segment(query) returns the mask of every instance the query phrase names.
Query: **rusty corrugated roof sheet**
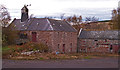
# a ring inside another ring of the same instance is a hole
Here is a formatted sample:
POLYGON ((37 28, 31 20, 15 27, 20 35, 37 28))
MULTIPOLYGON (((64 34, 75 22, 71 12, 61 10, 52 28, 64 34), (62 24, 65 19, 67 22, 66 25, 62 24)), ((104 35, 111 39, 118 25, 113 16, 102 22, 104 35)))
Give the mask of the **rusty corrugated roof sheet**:
POLYGON ((12 22, 12 26, 13 24, 15 26, 17 30, 24 30, 31 31, 35 30, 46 31, 63 31, 72 32, 76 32, 76 31, 71 25, 64 21, 51 19, 43 18, 31 18, 25 21, 26 22, 21 22, 21 20, 20 19, 16 19, 12 22))

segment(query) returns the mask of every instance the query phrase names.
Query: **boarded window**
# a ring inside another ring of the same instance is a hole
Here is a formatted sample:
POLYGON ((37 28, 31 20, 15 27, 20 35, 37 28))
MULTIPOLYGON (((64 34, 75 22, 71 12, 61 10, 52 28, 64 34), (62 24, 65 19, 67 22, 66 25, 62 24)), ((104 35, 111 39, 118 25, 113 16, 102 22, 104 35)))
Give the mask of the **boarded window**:
POLYGON ((59 32, 57 32, 58 36, 59 38, 59 32))
POLYGON ((97 41, 99 40, 95 40, 93 41, 97 41))
POLYGON ((113 48, 111 44, 110 46, 110 50, 114 49, 113 48))
POLYGON ((58 43, 57 49, 59 52, 60 45, 58 43))
POLYGON ((63 53, 65 53, 65 44, 63 44, 63 53))
POLYGON ((71 36, 72 38, 72 34, 71 32, 71 36))

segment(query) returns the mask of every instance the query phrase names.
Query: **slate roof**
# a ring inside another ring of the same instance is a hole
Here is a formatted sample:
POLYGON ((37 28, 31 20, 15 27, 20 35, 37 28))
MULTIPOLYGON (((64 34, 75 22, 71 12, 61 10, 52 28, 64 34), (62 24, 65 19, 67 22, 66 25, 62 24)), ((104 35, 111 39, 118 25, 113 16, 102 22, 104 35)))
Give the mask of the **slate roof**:
POLYGON ((118 37, 118 36, 120 32, 120 31, 113 31, 115 30, 107 31, 88 31, 82 30, 79 36, 80 39, 120 39, 120 37, 118 37))
POLYGON ((26 22, 21 22, 21 20, 19 19, 12 20, 14 21, 10 24, 13 25, 16 29, 17 30, 21 30, 32 31, 36 30, 34 31, 63 31, 72 32, 76 32, 76 31, 71 25, 64 21, 51 19, 43 18, 31 18, 25 21, 26 22))

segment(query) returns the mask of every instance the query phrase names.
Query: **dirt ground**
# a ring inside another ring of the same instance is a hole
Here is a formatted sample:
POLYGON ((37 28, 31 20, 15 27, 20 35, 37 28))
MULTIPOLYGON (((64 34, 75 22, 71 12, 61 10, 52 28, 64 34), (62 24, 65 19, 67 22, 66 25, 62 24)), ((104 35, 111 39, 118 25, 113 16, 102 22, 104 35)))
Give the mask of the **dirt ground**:
POLYGON ((85 59, 75 59, 67 60, 69 59, 65 60, 15 60, 3 59, 2 62, 2 67, 5 68, 118 68, 118 58, 116 57, 103 57, 99 58, 85 59))

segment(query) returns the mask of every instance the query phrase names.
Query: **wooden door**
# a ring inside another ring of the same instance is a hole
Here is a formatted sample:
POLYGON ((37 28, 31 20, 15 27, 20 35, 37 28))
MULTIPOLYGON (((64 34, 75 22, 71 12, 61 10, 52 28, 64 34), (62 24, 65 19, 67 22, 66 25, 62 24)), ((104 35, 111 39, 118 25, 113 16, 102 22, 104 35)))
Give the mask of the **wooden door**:
POLYGON ((65 44, 63 44, 63 53, 65 53, 65 44))
POLYGON ((36 32, 32 32, 32 42, 36 42, 38 40, 36 39, 37 33, 36 32))
POLYGON ((72 52, 72 42, 70 45, 70 52, 72 52))

